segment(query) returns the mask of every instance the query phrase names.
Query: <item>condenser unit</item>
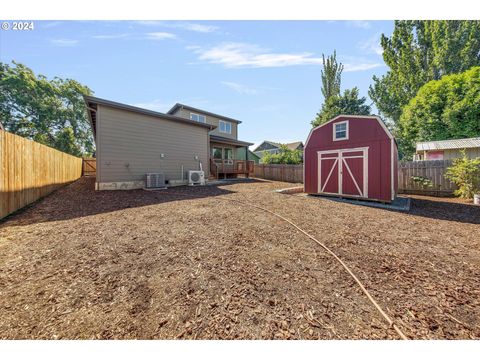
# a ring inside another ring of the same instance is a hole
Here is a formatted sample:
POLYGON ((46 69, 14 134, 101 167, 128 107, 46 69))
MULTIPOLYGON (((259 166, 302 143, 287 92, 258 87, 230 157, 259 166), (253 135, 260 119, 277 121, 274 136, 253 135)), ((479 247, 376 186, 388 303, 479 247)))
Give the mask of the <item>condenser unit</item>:
POLYGON ((188 181, 189 185, 205 185, 205 176, 204 171, 188 171, 188 181))
POLYGON ((162 173, 147 173, 146 176, 146 188, 164 188, 165 186, 165 175, 162 173))

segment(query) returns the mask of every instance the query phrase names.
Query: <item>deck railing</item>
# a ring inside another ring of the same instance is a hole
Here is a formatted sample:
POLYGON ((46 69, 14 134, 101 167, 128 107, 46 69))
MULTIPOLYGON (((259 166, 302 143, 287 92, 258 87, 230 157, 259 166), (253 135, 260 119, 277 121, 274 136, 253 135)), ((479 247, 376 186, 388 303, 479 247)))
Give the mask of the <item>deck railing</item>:
POLYGON ((254 173, 254 167, 255 163, 251 160, 235 160, 231 159, 227 160, 223 159, 211 159, 211 171, 212 175, 218 178, 220 174, 243 174, 248 175, 254 173))

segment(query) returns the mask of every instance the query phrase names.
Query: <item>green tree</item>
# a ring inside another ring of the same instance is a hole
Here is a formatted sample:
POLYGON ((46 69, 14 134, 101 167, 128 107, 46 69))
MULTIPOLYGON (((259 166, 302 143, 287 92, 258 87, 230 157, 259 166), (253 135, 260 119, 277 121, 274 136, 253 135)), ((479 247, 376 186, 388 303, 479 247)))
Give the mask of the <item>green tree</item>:
POLYGON ((334 96, 328 99, 323 105, 319 113, 317 113, 316 119, 311 123, 314 127, 322 124, 339 115, 345 114, 352 115, 371 115, 371 110, 370 106, 366 104, 366 97, 359 97, 359 89, 355 86, 354 88, 345 90, 343 94, 339 96, 334 96))
POLYGON ((466 156, 465 150, 462 153, 462 158, 455 159, 452 166, 448 168, 445 177, 453 182, 458 186, 458 190, 455 190, 454 195, 464 198, 473 198, 473 195, 480 192, 480 158, 470 159, 466 156))
POLYGON ((262 158, 262 163, 267 164, 301 164, 303 161, 302 152, 296 149, 291 151, 287 146, 282 144, 279 149, 279 153, 275 154, 272 154, 268 152, 264 152, 264 156, 262 158))
POLYGON ((6 130, 19 135, 59 149, 74 155, 90 154, 94 151, 93 138, 85 110, 83 95, 93 94, 89 88, 71 79, 62 79, 57 77, 51 80, 42 75, 35 75, 33 71, 24 65, 12 61, 12 66, 0 62, 0 115, 6 130))
POLYGON ((381 114, 385 116, 396 124, 400 118, 404 106, 414 97, 421 86, 431 80, 438 80, 444 75, 461 72, 480 64, 480 21, 451 21, 441 20, 417 21, 395 21, 394 31, 391 37, 381 35, 381 45, 383 49, 383 58, 390 70, 381 78, 374 76, 369 91, 369 95, 376 105, 381 114))
POLYGON ((446 75, 439 80, 433 80, 421 87, 417 94, 404 109, 399 121, 398 127, 400 138, 399 144, 401 152, 406 156, 413 154, 416 142, 474 137, 480 136, 480 67, 474 67, 469 70, 459 74, 446 75))
POLYGON ((332 97, 340 95, 341 76, 344 67, 342 63, 338 63, 336 59, 336 51, 334 51, 333 55, 329 56, 326 59, 324 54, 322 54, 323 64, 323 70, 321 70, 322 88, 321 90, 324 97, 325 102, 332 97))

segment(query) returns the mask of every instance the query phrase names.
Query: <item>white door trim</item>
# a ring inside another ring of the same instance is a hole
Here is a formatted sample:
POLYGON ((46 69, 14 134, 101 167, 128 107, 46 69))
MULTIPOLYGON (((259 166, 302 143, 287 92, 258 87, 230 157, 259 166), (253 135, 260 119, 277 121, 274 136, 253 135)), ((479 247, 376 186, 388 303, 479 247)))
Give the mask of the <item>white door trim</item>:
POLYGON ((369 146, 365 147, 342 149, 329 150, 317 151, 318 173, 318 180, 317 189, 318 193, 332 194, 343 195, 343 188, 342 184, 343 180, 343 165, 345 165, 360 195, 352 195, 348 194, 348 196, 368 198, 368 154, 369 146), (363 158, 363 190, 362 192, 348 165, 345 160, 350 158, 363 158), (337 164, 338 178, 338 193, 328 193, 323 191, 331 176, 334 169, 337 164), (322 184, 322 167, 321 160, 331 160, 336 159, 326 179, 324 184, 322 184), (349 156, 348 152, 357 152, 362 151, 363 155, 355 155, 349 156), (335 154, 336 152, 337 156, 331 156, 322 158, 322 154, 335 154))

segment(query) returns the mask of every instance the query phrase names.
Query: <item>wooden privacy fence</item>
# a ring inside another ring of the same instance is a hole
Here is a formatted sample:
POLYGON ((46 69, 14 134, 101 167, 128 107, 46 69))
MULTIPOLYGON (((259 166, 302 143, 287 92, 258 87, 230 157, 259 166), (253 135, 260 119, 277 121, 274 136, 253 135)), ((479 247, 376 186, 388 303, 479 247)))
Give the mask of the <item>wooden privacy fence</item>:
MULTIPOLYGON (((446 196, 450 195, 457 189, 456 185, 445 178, 446 169, 452 165, 452 160, 430 160, 426 161, 416 161, 400 162, 398 166, 398 193, 442 196, 446 196), (422 177, 431 182, 431 186, 426 186, 413 180, 414 177, 422 177)), ((303 165, 256 164, 254 170, 254 176, 260 178, 272 180, 299 183, 303 183, 303 165)))
POLYGON ((79 178, 82 173, 82 159, 59 151, 49 147, 7 132, 0 130, 0 218, 9 214, 48 194, 59 187, 79 178))
POLYGON ((94 158, 83 158, 83 162, 82 173, 83 176, 95 176, 96 174, 96 159, 94 158))
POLYGON ((288 182, 297 183, 303 183, 303 165, 277 164, 255 164, 254 171, 254 177, 256 177, 271 180, 288 182))
POLYGON ((452 165, 452 160, 428 160, 426 161, 416 161, 400 162, 398 166, 398 192, 401 193, 427 195, 443 196, 450 195, 457 189, 456 185, 445 178, 446 169, 452 165), (427 186, 413 180, 414 177, 420 177, 430 181, 432 186, 427 186))

